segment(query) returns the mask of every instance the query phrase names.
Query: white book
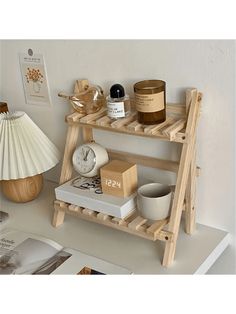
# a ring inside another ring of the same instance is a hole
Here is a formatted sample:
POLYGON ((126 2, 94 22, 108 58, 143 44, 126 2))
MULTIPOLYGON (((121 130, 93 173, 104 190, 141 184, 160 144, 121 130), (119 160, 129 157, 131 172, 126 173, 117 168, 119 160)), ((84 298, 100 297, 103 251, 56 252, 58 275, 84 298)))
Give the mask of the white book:
POLYGON ((119 218, 124 218, 131 212, 135 209, 136 205, 136 193, 135 193, 128 197, 123 198, 110 195, 106 194, 103 194, 101 190, 100 179, 99 177, 89 178, 77 177, 56 188, 55 191, 56 199, 72 204, 90 209, 99 212, 119 218))

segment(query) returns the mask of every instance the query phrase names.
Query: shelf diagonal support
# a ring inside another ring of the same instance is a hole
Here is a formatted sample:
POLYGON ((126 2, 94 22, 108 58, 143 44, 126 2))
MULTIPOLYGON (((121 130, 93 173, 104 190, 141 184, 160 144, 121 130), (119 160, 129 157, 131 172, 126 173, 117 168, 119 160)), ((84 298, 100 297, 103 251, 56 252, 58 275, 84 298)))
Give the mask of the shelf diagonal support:
POLYGON ((191 103, 190 101, 188 116, 186 129, 186 133, 189 137, 189 142, 183 144, 180 160, 179 169, 178 169, 175 193, 172 206, 170 220, 168 230, 173 233, 173 241, 165 243, 165 248, 163 262, 162 261, 163 266, 167 267, 171 265, 174 259, 178 234, 182 211, 183 204, 186 191, 187 182, 190 168, 190 164, 193 156, 193 151, 195 135, 196 131, 197 121, 199 114, 201 95, 195 88, 191 92, 191 103))
MULTIPOLYGON (((77 142, 79 134, 79 126, 75 124, 71 125, 68 125, 67 137, 66 142, 64 156, 62 164, 62 169, 59 183, 62 184, 71 179, 73 172, 73 167, 71 162, 70 161, 72 158, 73 153, 76 147, 77 142)), ((56 210, 55 208, 52 224, 55 227, 57 227, 63 223, 64 221, 65 212, 62 210, 56 210)))
POLYGON ((190 167, 185 197, 186 204, 185 209, 185 232, 190 235, 194 233, 196 226, 196 219, 195 221, 196 215, 195 205, 196 187, 196 137, 195 135, 193 146, 193 157, 191 162, 190 167))

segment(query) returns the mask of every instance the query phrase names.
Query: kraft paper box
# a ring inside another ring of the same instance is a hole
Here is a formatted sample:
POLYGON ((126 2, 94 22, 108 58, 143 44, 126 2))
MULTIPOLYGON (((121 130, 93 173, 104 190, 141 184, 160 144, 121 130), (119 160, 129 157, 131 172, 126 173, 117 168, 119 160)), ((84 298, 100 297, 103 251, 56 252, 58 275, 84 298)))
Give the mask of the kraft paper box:
POLYGON ((104 194, 108 194, 121 197, 126 197, 136 192, 137 188, 137 168, 136 164, 118 160, 114 160, 104 166, 100 169, 101 181, 102 190, 104 194))

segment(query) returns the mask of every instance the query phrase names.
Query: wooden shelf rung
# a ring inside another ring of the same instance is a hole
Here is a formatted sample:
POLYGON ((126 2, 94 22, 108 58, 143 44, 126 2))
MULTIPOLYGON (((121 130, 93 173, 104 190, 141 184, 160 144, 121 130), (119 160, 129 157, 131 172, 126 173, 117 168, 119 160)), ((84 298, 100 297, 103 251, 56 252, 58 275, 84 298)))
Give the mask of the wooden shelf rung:
POLYGON ((175 137, 176 133, 181 130, 186 126, 186 119, 181 119, 179 120, 178 120, 173 124, 166 128, 165 129, 162 133, 170 138, 171 142, 175 137))
POLYGON ((170 137, 165 134, 165 130, 169 128, 171 126, 176 122, 176 119, 174 119, 170 117, 169 117, 165 120, 168 122, 155 132, 153 133, 155 134, 159 133, 167 137, 170 137))
POLYGON ((117 224, 121 226, 124 226, 128 224, 125 220, 120 218, 115 217, 111 219, 111 222, 117 224))
POLYGON ((61 208, 65 208, 69 205, 68 204, 64 202, 59 200, 55 200, 54 202, 54 206, 55 205, 61 208))
POLYGON ((89 216, 93 216, 96 217, 96 212, 90 209, 86 208, 85 208, 83 209, 82 210, 82 214, 89 216))
POLYGON ((136 120, 134 121, 129 124, 127 124, 126 128, 131 131, 141 131, 143 129, 143 125, 141 124, 136 120))
POLYGON ((106 107, 102 107, 98 112, 87 115, 81 118, 80 121, 82 123, 89 123, 98 119, 104 116, 105 115, 107 110, 106 107))
POLYGON ((147 222, 147 219, 140 216, 137 217, 132 221, 128 224, 128 228, 135 230, 138 230, 139 228, 140 227, 147 222))
POLYGON ((110 118, 106 115, 96 120, 96 124, 100 126, 104 126, 109 125, 109 127, 112 120, 111 118, 110 118))
POLYGON ((127 223, 127 224, 131 222, 138 216, 139 216, 138 211, 134 209, 134 210, 127 215, 124 219, 127 223))
POLYGON ((132 113, 128 116, 120 119, 118 119, 115 121, 111 123, 111 127, 114 128, 118 128, 122 127, 131 122, 134 121, 135 117, 136 119, 136 113, 132 113))
POLYGON ((140 155, 124 152, 112 150, 108 149, 108 154, 110 159, 114 159, 123 160, 129 162, 134 163, 148 167, 156 168, 169 171, 178 172, 178 162, 174 161, 167 160, 140 155))
POLYGON ((173 122, 173 118, 169 117, 167 117, 165 121, 159 124, 152 125, 146 126, 144 126, 144 133, 150 134, 154 134, 166 126, 168 126, 173 122))
POLYGON ((68 207, 69 210, 75 212, 81 212, 81 207, 80 207, 76 205, 70 204, 68 207))
POLYGON ((97 216, 98 219, 103 221, 107 221, 112 219, 111 218, 109 215, 101 213, 98 213, 97 216))
POLYGON ((169 219, 167 218, 168 219, 159 220, 154 223, 146 230, 147 234, 152 234, 155 239, 157 235, 166 224, 168 223, 169 219))
POLYGON ((70 123, 74 123, 79 121, 81 118, 85 116, 85 114, 82 114, 78 112, 74 112, 66 116, 65 121, 66 119, 66 122, 70 123))

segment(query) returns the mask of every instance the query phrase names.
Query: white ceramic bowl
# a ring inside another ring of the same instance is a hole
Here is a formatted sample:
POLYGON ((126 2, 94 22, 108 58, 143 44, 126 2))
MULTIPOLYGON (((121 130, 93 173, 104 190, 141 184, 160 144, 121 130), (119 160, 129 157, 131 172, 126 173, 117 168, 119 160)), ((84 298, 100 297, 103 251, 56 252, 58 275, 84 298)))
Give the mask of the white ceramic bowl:
POLYGON ((152 220, 161 220, 166 218, 170 215, 170 210, 172 194, 170 186, 159 183, 150 183, 142 186, 138 188, 137 195, 137 207, 142 217, 152 220))

